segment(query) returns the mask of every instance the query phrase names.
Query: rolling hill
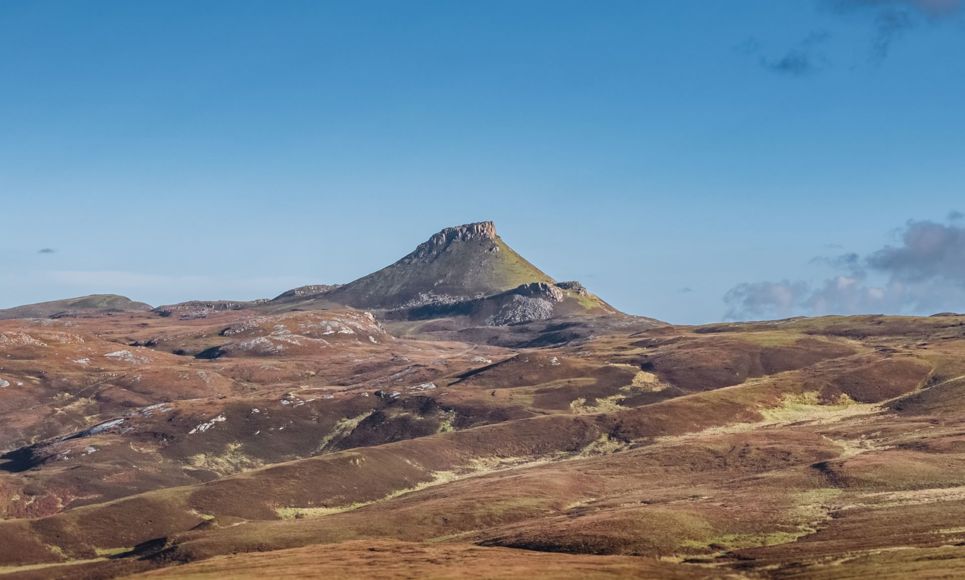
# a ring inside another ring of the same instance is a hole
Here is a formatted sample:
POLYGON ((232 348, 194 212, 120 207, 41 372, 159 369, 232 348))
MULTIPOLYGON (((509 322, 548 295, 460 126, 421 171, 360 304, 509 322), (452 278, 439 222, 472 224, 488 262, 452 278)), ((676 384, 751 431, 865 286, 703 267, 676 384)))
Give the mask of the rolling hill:
POLYGON ((21 306, 0 311, 0 320, 31 318, 64 317, 150 310, 152 306, 140 302, 136 302, 126 297, 112 294, 101 294, 39 303, 21 306))

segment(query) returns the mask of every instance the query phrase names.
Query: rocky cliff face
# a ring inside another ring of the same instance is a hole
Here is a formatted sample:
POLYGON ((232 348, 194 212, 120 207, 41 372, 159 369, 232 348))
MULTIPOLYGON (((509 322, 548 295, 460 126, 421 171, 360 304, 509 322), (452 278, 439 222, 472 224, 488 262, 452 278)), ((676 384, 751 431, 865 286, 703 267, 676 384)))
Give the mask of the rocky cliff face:
POLYGON ((451 248, 454 243, 479 241, 484 242, 491 242, 490 252, 498 252, 497 236, 494 223, 490 221, 486 221, 454 227, 445 228, 420 245, 410 254, 401 260, 404 262, 410 264, 434 259, 451 248))

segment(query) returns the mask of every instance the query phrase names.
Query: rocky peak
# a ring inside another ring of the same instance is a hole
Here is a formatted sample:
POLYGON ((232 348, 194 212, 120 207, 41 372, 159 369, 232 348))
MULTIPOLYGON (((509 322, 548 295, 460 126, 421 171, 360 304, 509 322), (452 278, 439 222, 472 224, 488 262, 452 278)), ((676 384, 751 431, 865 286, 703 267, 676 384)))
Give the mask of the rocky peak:
MULTIPOLYGON (((494 223, 490 220, 453 227, 445 228, 417 247, 415 251, 408 257, 412 260, 422 260, 442 253, 455 243, 476 241, 495 242, 497 236, 494 223)), ((493 244, 488 250, 494 252, 499 251, 497 245, 493 244)))

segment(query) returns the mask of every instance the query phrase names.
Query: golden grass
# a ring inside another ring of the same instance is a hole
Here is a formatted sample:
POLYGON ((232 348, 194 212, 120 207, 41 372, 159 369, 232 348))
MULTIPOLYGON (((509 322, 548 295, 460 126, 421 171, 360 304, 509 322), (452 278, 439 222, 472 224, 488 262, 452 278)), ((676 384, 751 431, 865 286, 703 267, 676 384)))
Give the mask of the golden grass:
POLYGON ((661 392, 669 386, 658 378, 655 374, 644 371, 638 371, 634 377, 630 385, 621 389, 628 391, 653 392, 661 392))
POLYGON ((317 448, 317 452, 322 452, 334 441, 351 433, 360 423, 371 415, 375 411, 367 411, 357 416, 349 418, 343 418, 337 421, 332 431, 323 437, 317 448))
POLYGON ((188 464, 195 468, 213 471, 221 475, 229 475, 262 467, 264 463, 247 455, 242 452, 243 445, 238 441, 227 444, 225 452, 219 455, 200 453, 187 458, 188 464))
POLYGON ((104 558, 108 558, 121 555, 127 554, 132 552, 136 549, 133 547, 120 547, 118 548, 95 548, 95 552, 98 557, 104 558))
POLYGON ((444 433, 456 431, 455 430, 454 422, 456 418, 456 413, 453 409, 444 413, 437 431, 439 433, 444 433))
POLYGON ((354 510, 371 505, 384 502, 406 494, 451 482, 462 478, 453 471, 438 471, 432 473, 432 478, 428 481, 419 483, 411 487, 395 490, 381 498, 366 502, 355 502, 341 506, 327 507, 293 507, 289 506, 276 508, 275 512, 281 519, 298 519, 316 517, 322 517, 354 510))
POLYGON ((577 455, 578 458, 590 457, 600 455, 607 455, 624 450, 628 447, 627 443, 612 438, 607 434, 603 434, 596 440, 592 442, 581 450, 577 455))
POLYGON ((623 394, 618 394, 607 397, 595 399, 594 404, 588 404, 586 398, 578 398, 570 403, 570 412, 577 415, 607 413, 613 413, 626 409, 619 404, 626 398, 623 394))
POLYGON ((821 524, 829 519, 833 501, 843 492, 838 488, 818 488, 791 494, 791 508, 787 515, 788 522, 782 526, 791 529, 777 529, 773 531, 753 533, 728 533, 697 540, 689 540, 681 543, 682 548, 705 550, 710 549, 727 551, 737 549, 772 546, 791 543, 816 532, 821 524))
POLYGON ((874 413, 880 411, 880 406, 876 404, 860 404, 843 394, 832 403, 821 403, 818 392, 806 392, 799 394, 789 394, 782 397, 780 405, 759 410, 764 422, 770 424, 786 424, 804 421, 815 423, 823 423, 836 422, 846 418, 874 413))

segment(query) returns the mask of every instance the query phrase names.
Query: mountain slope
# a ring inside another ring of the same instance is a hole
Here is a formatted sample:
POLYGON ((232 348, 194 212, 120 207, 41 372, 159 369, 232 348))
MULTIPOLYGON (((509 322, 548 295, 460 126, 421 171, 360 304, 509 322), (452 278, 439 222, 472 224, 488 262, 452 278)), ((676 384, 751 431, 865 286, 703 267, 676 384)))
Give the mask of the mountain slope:
POLYGON ((124 296, 109 294, 99 294, 75 298, 25 305, 0 311, 0 320, 27 318, 43 318, 55 316, 74 316, 82 314, 96 314, 114 312, 144 311, 152 309, 150 305, 132 300, 124 296))
POLYGON ((389 309, 420 306, 433 303, 455 303, 507 291, 522 285, 537 282, 552 283, 552 279, 513 250, 497 235, 493 222, 480 222, 442 230, 397 262, 381 270, 333 290, 325 295, 326 300, 359 308, 389 309))

